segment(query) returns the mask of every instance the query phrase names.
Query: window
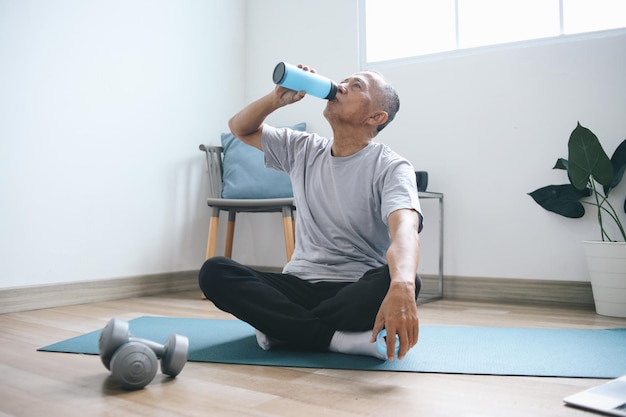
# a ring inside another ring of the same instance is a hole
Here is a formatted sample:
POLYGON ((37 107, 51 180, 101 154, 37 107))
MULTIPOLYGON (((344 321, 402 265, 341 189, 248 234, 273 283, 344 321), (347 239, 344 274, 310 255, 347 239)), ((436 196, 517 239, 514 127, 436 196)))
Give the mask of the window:
POLYGON ((562 0, 563 4, 563 34, 569 34, 580 33, 626 27, 626 3, 622 0, 562 0))
POLYGON ((626 0, 360 0, 363 8, 362 21, 365 25, 363 47, 366 62, 377 62, 476 47, 604 30, 626 27, 626 0))
POLYGON ((459 38, 458 49, 519 41, 559 35, 559 13, 558 0, 458 0, 457 4, 459 38))

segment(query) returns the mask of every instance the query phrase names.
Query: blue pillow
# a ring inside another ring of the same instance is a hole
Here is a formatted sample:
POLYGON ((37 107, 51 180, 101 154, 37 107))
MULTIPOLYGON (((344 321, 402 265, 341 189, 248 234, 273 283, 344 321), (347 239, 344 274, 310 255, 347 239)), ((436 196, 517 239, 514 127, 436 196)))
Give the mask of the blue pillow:
MULTIPOLYGON (((223 173, 222 198, 231 199, 252 199, 285 198, 294 197, 289 176, 285 173, 265 167, 263 152, 252 146, 245 144, 230 133, 224 133, 220 136, 224 152, 223 159, 223 173)), ((288 126, 292 129, 302 131, 306 130, 306 123, 300 123, 293 126, 288 126)))

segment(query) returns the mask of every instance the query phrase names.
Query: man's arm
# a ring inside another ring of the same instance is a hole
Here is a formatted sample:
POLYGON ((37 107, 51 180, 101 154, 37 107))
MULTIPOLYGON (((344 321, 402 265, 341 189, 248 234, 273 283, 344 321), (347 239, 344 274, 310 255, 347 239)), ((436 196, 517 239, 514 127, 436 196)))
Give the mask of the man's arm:
POLYGON ((419 221, 419 214, 414 210, 403 209, 392 212, 388 221, 391 239, 391 244, 387 252, 387 261, 389 266, 391 281, 389 289, 381 305, 375 321, 372 337, 373 342, 379 331, 385 328, 387 332, 387 355, 391 361, 394 357, 395 335, 399 335, 400 343, 398 358, 403 359, 405 355, 418 341, 419 323, 417 312, 415 283, 419 258, 419 237, 418 233, 419 221))
POLYGON ((279 108, 299 101, 305 96, 305 92, 297 92, 283 87, 277 86, 272 92, 261 98, 251 103, 236 114, 229 120, 229 127, 232 134, 244 142, 261 150, 262 150, 261 138, 263 123, 267 116, 279 108))

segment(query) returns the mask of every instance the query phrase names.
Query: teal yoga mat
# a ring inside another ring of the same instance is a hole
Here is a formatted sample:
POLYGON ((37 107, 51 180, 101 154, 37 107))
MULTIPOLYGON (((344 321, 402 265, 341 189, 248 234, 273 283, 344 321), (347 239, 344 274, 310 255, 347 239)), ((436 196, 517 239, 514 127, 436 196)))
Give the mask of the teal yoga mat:
MULTIPOLYGON (((373 358, 332 353, 279 350, 264 351, 258 347, 252 326, 237 320, 220 320, 154 317, 141 317, 130 321, 130 330, 134 336, 150 339, 162 343, 171 332, 186 335, 190 341, 189 361, 292 367, 439 373, 598 378, 616 378, 626 374, 626 328, 594 330, 447 326, 421 326, 419 342, 402 361, 384 362, 373 358)), ((98 354, 99 330, 38 349, 42 351, 91 354, 98 354)))

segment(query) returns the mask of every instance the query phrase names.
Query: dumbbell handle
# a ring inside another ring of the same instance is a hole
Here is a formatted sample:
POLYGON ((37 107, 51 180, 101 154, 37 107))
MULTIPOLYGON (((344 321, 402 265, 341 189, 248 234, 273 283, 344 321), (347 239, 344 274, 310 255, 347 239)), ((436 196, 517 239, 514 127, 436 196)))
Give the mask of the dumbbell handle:
POLYGON ((151 349, 160 360, 161 358, 161 369, 164 374, 174 377, 180 373, 188 359, 189 342, 187 337, 175 334, 171 334, 163 345, 150 340, 133 337, 130 334, 128 338, 129 342, 137 342, 142 344, 151 349))
POLYGON ((129 336, 129 342, 138 342, 143 344, 147 346, 152 350, 153 350, 156 355, 159 359, 163 358, 167 354, 165 346, 156 342, 146 339, 138 338, 133 336, 129 336))

